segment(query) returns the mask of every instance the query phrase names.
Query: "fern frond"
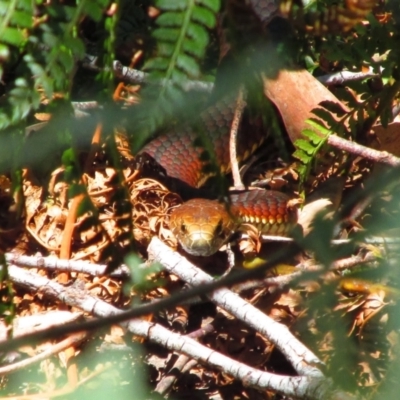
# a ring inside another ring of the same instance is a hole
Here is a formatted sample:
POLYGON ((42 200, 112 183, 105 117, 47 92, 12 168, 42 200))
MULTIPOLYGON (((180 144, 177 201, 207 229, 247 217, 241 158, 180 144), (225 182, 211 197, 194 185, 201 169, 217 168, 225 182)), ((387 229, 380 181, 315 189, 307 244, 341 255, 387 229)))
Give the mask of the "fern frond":
POLYGON ((298 170, 300 177, 300 186, 302 186, 307 179, 318 154, 326 142, 331 133, 332 132, 324 127, 321 121, 314 119, 309 119, 305 122, 314 129, 305 129, 301 132, 304 138, 297 139, 294 144, 296 148, 293 156, 299 160, 300 164, 298 170))
MULTIPOLYGON (((216 26, 216 14, 220 7, 220 0, 157 0, 156 5, 161 12, 156 21, 158 28, 153 32, 153 36, 157 41, 157 53, 155 57, 147 62, 144 68, 150 72, 151 79, 159 84, 155 87, 157 102, 142 107, 142 117, 136 125, 135 148, 139 149, 149 135, 153 133, 179 110, 184 107, 188 111, 184 96, 185 86, 190 79, 197 79, 200 75, 200 62, 204 56, 209 40, 208 30, 216 26), (161 82, 162 88, 158 87, 161 82)), ((146 96, 154 99, 154 88, 149 87, 146 96)))
POLYGON ((0 42, 1 42, 19 47, 25 39, 24 33, 21 29, 32 27, 33 22, 32 19, 32 6, 31 1, 27 0, 18 1, 16 0, 8 1, 0 1, 0 42))
POLYGON ((194 79, 199 77, 200 73, 199 60, 204 56, 209 37, 207 30, 213 28, 216 23, 216 12, 218 11, 220 4, 219 0, 181 0, 177 1, 161 0, 157 0, 156 5, 162 12, 157 21, 158 27, 154 32, 153 36, 157 39, 158 47, 158 52, 156 57, 147 63, 146 67, 153 75, 157 79, 163 78, 166 83, 159 96, 165 95, 166 88, 171 85, 181 87, 184 83, 185 79, 194 79))
POLYGON ((76 62, 84 56, 85 50, 84 44, 77 34, 77 27, 83 16, 87 15, 94 20, 99 20, 103 15, 105 7, 109 4, 109 0, 81 0, 78 7, 72 7, 61 4, 49 4, 46 10, 46 18, 40 18, 40 6, 31 0, 0 0, 0 78, 10 70, 18 70, 21 74, 15 78, 13 87, 6 94, 4 105, 0 111, 0 130, 20 123, 27 115, 38 107, 40 102, 38 91, 44 91, 49 99, 55 91, 64 92, 68 98, 70 85, 76 62), (17 62, 22 65, 13 65, 17 62))

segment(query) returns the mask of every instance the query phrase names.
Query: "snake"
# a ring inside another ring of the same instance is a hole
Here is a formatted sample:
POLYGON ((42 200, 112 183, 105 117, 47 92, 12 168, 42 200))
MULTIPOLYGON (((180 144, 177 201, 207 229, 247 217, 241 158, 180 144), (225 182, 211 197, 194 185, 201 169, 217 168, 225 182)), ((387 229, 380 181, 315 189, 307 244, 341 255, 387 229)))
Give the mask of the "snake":
MULTIPOLYGON (((296 224, 297 218, 297 210, 290 205, 290 197, 286 194, 273 190, 248 190, 231 194, 229 198, 229 207, 220 201, 203 198, 195 198, 186 202, 171 212, 169 220, 169 226, 181 246, 186 252, 195 256, 209 256, 218 251, 243 224, 253 224, 261 233, 272 236, 286 236, 296 224)), ((140 152, 149 155, 164 168, 168 176, 179 180, 193 187, 200 187, 207 177, 204 172, 204 167, 207 163, 202 156, 203 149, 192 145, 199 134, 188 125, 159 136, 146 145, 140 152)), ((220 100, 217 104, 205 109, 200 115, 196 125, 204 134, 215 151, 221 173, 227 173, 230 169, 230 156, 229 152, 230 128, 235 106, 229 98, 220 100)), ((256 131, 249 135, 246 130, 241 129, 238 134, 237 144, 239 161, 244 161, 259 147, 263 140, 263 135, 256 131)))
MULTIPOLYGON (((228 205, 215 200, 200 198, 191 199, 171 212, 169 222, 170 228, 183 249, 188 253, 197 256, 208 256, 218 251, 243 224, 254 224, 260 233, 272 236, 286 236, 297 222, 297 209, 290 205, 290 197, 282 192, 271 190, 248 190, 230 195, 228 205)), ((202 112, 194 125, 189 125, 157 137, 142 149, 142 153, 146 153, 165 169, 167 175, 195 188, 201 187, 208 176, 204 173, 207 163, 202 155, 204 149, 193 145, 200 130, 204 135, 203 139, 214 151, 221 174, 230 171, 230 155, 229 151, 230 131, 236 103, 230 96, 222 99, 202 112), (196 125, 196 131, 191 127, 196 125)), ((274 0, 249 0, 245 5, 241 1, 229 0, 227 4, 226 12, 239 17, 238 24, 242 15, 252 15, 252 24, 265 27, 278 12, 278 2, 274 0)), ((237 136, 237 150, 239 161, 245 161, 263 142, 265 135, 261 130, 242 127, 237 136)))

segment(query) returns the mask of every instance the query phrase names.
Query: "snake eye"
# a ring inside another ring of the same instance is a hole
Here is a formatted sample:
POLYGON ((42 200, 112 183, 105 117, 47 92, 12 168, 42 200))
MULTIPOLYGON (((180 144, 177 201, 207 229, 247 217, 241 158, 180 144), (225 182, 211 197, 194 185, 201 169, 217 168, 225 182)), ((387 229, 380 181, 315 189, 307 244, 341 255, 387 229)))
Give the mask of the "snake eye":
POLYGON ((187 232, 187 228, 185 224, 183 223, 182 222, 180 229, 181 229, 181 233, 186 234, 187 232))
POLYGON ((218 224, 215 229, 215 234, 219 236, 223 236, 223 221, 221 220, 219 220, 218 224))

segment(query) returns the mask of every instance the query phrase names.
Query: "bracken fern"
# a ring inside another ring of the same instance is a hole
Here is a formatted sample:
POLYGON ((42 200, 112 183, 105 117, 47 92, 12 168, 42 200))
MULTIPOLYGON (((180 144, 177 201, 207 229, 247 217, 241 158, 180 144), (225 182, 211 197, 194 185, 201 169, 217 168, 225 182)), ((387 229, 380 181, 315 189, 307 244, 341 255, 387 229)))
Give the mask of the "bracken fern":
POLYGON ((162 14, 156 20, 158 26, 153 35, 157 42, 157 55, 147 63, 145 67, 150 73, 152 79, 158 82, 162 82, 162 89, 157 91, 157 100, 155 106, 156 112, 152 113, 148 121, 147 131, 153 131, 161 125, 173 112, 178 104, 182 102, 183 97, 184 85, 189 79, 197 79, 200 75, 200 69, 199 62, 204 56, 209 39, 208 29, 214 28, 216 24, 216 14, 220 7, 220 0, 157 0, 156 5, 162 14))
POLYGON ((84 44, 78 36, 78 25, 82 17, 86 15, 97 21, 101 18, 105 7, 109 4, 109 0, 82 0, 77 7, 71 7, 57 3, 42 4, 36 3, 31 0, 0 1, 0 78, 7 73, 11 73, 15 75, 13 87, 7 91, 7 99, 0 112, 0 130, 18 124, 23 121, 30 112, 38 108, 40 101, 37 89, 43 89, 49 99, 55 91, 62 92, 67 99, 69 96, 69 87, 74 71, 76 61, 84 57, 84 44))

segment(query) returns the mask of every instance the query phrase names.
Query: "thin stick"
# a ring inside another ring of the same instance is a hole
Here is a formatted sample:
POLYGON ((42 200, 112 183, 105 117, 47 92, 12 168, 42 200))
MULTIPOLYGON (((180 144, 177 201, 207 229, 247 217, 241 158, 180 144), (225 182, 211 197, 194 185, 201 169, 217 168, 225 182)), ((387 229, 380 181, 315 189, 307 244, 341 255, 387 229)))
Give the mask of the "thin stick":
POLYGON ((20 370, 33 364, 39 362, 59 353, 60 352, 78 344, 79 343, 84 340, 87 335, 87 332, 73 334, 67 338, 60 342, 52 346, 48 349, 34 356, 24 360, 15 363, 0 367, 0 375, 8 374, 15 371, 20 370))
POLYGON ((366 159, 377 162, 387 164, 394 167, 400 167, 400 158, 397 157, 385 151, 379 151, 356 143, 342 138, 336 135, 330 135, 327 140, 328 144, 334 147, 348 152, 352 154, 358 155, 366 159))
POLYGON ((230 133, 230 158, 232 174, 235 190, 244 190, 245 188, 241 179, 238 162, 237 155, 237 139, 238 131, 243 112, 246 105, 244 98, 244 91, 243 87, 240 87, 238 95, 233 118, 230 133))

